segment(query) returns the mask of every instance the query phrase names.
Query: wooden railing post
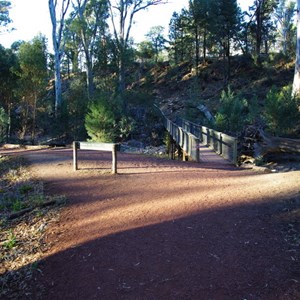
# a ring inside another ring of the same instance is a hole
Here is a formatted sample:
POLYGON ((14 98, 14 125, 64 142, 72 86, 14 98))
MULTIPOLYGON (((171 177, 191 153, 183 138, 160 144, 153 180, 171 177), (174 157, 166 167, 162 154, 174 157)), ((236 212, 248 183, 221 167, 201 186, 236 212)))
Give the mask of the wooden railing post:
POLYGON ((209 128, 206 128, 207 136, 207 146, 210 146, 210 132, 209 128))
POLYGON ((220 134, 220 139, 219 137, 220 142, 219 140, 220 150, 220 154, 219 152, 220 156, 223 152, 223 137, 221 133, 220 134))
POLYGON ((200 162, 200 140, 198 137, 196 140, 196 162, 200 162))

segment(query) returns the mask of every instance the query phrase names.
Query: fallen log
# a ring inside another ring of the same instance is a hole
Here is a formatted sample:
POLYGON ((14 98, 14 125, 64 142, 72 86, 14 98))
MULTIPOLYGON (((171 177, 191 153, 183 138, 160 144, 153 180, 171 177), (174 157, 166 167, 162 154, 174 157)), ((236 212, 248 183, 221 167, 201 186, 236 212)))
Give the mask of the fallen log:
POLYGON ((261 156, 265 156, 272 153, 275 154, 288 153, 294 155, 299 155, 300 153, 300 139, 293 139, 289 138, 277 137, 268 136, 262 129, 258 129, 258 139, 254 145, 255 157, 261 156))
POLYGON ((63 204, 65 200, 63 200, 60 198, 56 199, 53 199, 40 204, 39 205, 26 208, 17 212, 14 212, 9 215, 8 218, 10 220, 18 218, 35 209, 41 207, 39 208, 44 208, 50 206, 63 204))

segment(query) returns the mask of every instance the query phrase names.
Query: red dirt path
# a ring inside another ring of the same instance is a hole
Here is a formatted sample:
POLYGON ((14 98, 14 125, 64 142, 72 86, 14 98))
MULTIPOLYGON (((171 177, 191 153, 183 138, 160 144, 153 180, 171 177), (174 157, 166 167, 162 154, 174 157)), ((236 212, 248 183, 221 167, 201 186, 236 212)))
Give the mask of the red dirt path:
POLYGON ((293 245, 285 240, 285 229, 288 224, 287 214, 299 209, 300 172, 266 174, 240 169, 224 164, 181 162, 123 153, 118 155, 118 175, 110 175, 111 158, 108 152, 79 151, 79 172, 72 171, 72 153, 70 149, 23 152, 31 163, 36 176, 45 181, 48 193, 67 195, 67 206, 63 209, 60 222, 48 228, 48 240, 53 246, 40 267, 43 275, 40 279, 45 287, 42 299, 238 299, 300 299, 300 284, 299 245, 293 245))

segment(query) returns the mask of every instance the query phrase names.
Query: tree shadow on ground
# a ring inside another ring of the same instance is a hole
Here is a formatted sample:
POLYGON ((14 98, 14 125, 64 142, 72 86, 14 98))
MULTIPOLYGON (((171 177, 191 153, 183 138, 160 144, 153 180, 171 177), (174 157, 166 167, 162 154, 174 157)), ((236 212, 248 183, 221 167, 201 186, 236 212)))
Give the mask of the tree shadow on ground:
POLYGON ((107 236, 100 237, 71 247, 44 259, 39 266, 41 273, 37 275, 36 280, 43 285, 44 289, 41 299, 236 299, 299 299, 300 293, 299 253, 296 245, 286 240, 287 229, 291 221, 288 216, 300 208, 299 198, 285 200, 271 200, 267 202, 215 209, 160 223, 114 233, 107 236))

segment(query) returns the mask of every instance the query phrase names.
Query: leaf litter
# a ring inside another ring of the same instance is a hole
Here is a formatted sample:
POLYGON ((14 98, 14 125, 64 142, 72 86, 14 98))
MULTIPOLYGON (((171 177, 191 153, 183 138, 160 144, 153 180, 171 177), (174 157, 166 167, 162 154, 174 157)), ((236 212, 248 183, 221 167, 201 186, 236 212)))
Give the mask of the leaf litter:
POLYGON ((42 294, 43 288, 37 277, 41 275, 41 271, 39 265, 51 245, 46 243, 46 231, 51 223, 58 222, 62 206, 65 202, 64 196, 50 197, 44 195, 43 183, 33 179, 26 166, 26 162, 21 157, 14 157, 0 156, 0 174, 1 178, 0 185, 0 298, 11 299, 35 299, 42 294))

